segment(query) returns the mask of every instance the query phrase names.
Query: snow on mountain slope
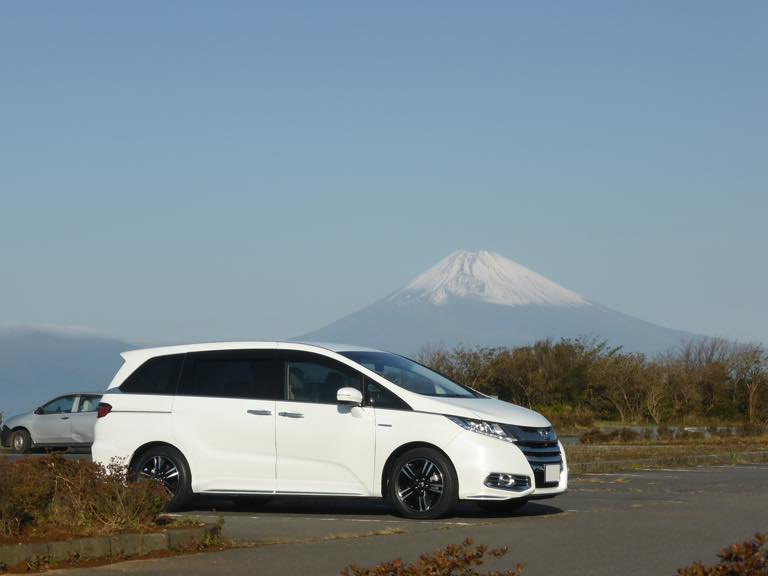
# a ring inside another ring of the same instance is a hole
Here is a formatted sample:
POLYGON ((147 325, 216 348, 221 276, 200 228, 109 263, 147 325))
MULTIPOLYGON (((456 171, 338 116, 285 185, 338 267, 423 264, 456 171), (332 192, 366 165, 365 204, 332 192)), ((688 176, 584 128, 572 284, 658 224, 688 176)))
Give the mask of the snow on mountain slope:
POLYGON ((436 305, 442 305, 452 298, 471 298, 494 304, 510 306, 538 305, 553 306, 575 306, 590 305, 582 297, 527 268, 498 254, 486 251, 456 251, 422 274, 400 291, 391 296, 392 299, 403 299, 418 298, 436 305))
POLYGON ((412 355, 427 345, 504 346, 524 346, 537 340, 585 337, 605 340, 611 345, 619 345, 630 351, 652 354, 668 350, 697 335, 659 326, 610 309, 593 302, 514 262, 494 253, 458 251, 452 254, 391 295, 297 339, 366 345, 412 355))

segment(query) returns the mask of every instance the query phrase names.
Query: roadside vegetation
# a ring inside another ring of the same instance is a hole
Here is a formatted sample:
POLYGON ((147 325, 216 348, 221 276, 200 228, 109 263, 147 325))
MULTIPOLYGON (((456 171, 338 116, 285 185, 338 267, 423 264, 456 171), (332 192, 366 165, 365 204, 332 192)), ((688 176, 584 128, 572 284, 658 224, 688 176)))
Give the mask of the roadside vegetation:
POLYGON ((157 530, 163 525, 162 512, 169 497, 167 491, 157 482, 128 482, 125 467, 117 463, 105 467, 83 460, 70 460, 57 455, 38 458, 25 458, 12 462, 7 459, 0 459, 0 543, 12 543, 24 541, 49 540, 118 533, 131 531, 142 532, 157 530))
POLYGON ((475 567, 483 565, 487 560, 496 560, 507 554, 509 548, 490 549, 486 546, 481 544, 475 545, 472 539, 467 539, 458 545, 452 544, 434 552, 422 554, 417 562, 409 563, 404 563, 399 559, 382 563, 369 568, 354 564, 342 569, 341 576, 518 576, 523 574, 523 565, 519 564, 511 570, 484 572, 478 572, 475 567))
POLYGON ((768 462, 768 436, 696 439, 669 441, 648 441, 644 440, 623 442, 618 440, 602 444, 570 444, 565 446, 569 466, 572 472, 617 472, 636 469, 675 466, 712 465, 724 465, 768 462))
POLYGON ((749 435, 765 433, 768 426, 768 355, 761 344, 733 342, 717 338, 690 341, 667 353, 654 358, 608 346, 605 342, 588 339, 542 341, 521 348, 424 348, 419 356, 419 361, 466 385, 485 393, 544 413, 560 431, 585 431, 604 421, 622 425, 666 425, 718 427, 736 428, 749 435))
MULTIPOLYGON (((475 543, 470 538, 458 545, 450 545, 434 552, 422 554, 418 561, 411 563, 404 563, 399 559, 381 563, 372 567, 362 567, 354 564, 342 569, 341 576, 520 576, 524 571, 523 564, 517 564, 515 568, 502 571, 478 572, 475 567, 483 565, 487 560, 495 560, 507 555, 508 547, 490 550, 484 545, 475 543)), ((738 544, 734 544, 720 551, 718 555, 719 561, 714 565, 708 566, 698 561, 677 571, 678 576, 768 576, 768 537, 764 534, 756 534, 754 538, 738 544)))
MULTIPOLYGON (((470 538, 458 545, 450 545, 434 552, 422 554, 418 561, 411 563, 405 563, 398 559, 381 563, 372 567, 362 567, 354 564, 342 569, 341 576, 521 576, 524 572, 524 566, 518 563, 515 568, 500 571, 478 572, 476 567, 483 565, 486 561, 499 559, 507 554, 509 548, 489 549, 484 545, 475 543, 470 538)), ((768 576, 768 537, 764 534, 756 534, 754 538, 745 542, 732 545, 720 551, 718 555, 719 561, 712 566, 697 562, 677 570, 677 576, 768 576)))
POLYGON ((768 536, 764 534, 756 534, 754 538, 738 544, 734 544, 720 551, 718 555, 719 561, 714 565, 709 566, 698 562, 678 570, 678 576, 768 576, 768 536))

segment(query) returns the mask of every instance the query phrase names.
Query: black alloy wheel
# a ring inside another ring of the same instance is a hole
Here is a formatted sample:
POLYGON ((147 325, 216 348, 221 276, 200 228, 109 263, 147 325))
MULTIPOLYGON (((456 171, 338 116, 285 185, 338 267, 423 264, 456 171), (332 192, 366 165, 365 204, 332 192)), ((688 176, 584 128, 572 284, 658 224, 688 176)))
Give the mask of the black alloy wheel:
POLYGON ((156 446, 148 449, 136 460, 132 475, 136 481, 149 480, 161 483, 168 492, 171 498, 165 508, 169 511, 180 509, 191 499, 191 477, 186 459, 178 450, 170 446, 156 446))
POLYGON ((432 519, 446 515, 453 511, 457 503, 458 484, 455 472, 450 462, 442 453, 430 448, 416 448, 401 455, 391 466, 388 488, 389 499, 399 514, 409 518, 424 519, 432 519))

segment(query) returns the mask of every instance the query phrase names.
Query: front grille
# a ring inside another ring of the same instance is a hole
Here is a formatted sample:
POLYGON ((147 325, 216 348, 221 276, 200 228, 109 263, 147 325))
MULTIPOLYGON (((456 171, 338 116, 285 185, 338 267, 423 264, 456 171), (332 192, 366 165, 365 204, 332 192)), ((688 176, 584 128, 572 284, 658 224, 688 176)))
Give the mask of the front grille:
POLYGON ((562 471, 562 459, 555 431, 550 427, 542 428, 502 425, 502 427, 506 433, 518 439, 517 445, 526 457, 533 471, 537 487, 557 487, 560 482, 545 482, 545 464, 558 464, 562 471))

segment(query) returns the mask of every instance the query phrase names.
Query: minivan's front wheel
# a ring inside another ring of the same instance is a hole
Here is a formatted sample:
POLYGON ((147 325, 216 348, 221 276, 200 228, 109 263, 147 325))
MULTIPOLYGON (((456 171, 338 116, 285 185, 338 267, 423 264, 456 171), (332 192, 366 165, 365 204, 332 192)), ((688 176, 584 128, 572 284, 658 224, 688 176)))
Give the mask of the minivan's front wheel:
POLYGON ((458 499, 458 483, 455 471, 451 463, 442 453, 430 448, 415 448, 404 453, 391 465, 388 481, 388 497, 397 512, 405 517, 417 519, 432 519, 447 515, 454 510, 458 499))
POLYGON ((171 499, 165 507, 169 511, 180 509, 191 500, 191 475, 185 458, 178 450, 170 446, 154 446, 142 453, 133 466, 132 476, 137 480, 150 480, 160 482, 170 494, 171 499))

